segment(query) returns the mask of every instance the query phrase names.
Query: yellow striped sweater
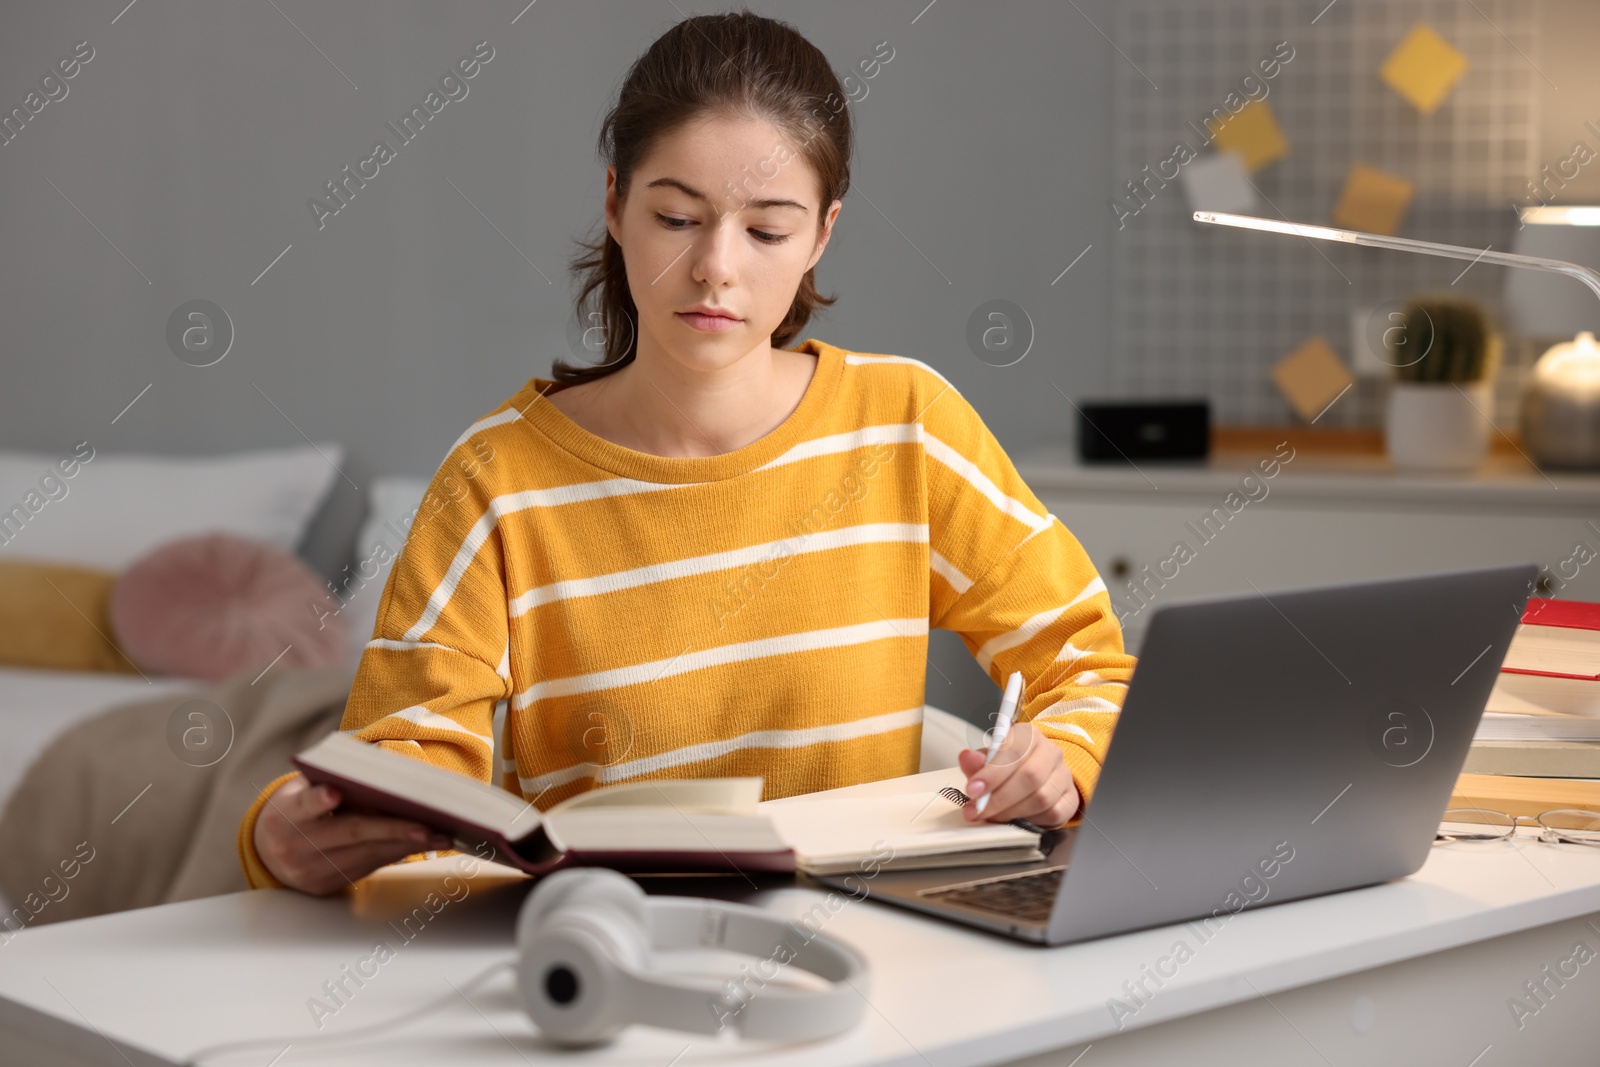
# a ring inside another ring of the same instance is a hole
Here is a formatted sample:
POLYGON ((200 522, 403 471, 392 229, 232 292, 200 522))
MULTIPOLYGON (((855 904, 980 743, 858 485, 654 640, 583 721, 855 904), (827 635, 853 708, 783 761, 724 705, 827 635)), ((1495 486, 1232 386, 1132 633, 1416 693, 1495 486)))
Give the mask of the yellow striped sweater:
MULTIPOLYGON (((1035 497, 974 409, 938 372, 914 358, 853 353, 810 338, 797 348, 818 360, 800 404, 780 426, 748 446, 711 457, 662 457, 619 446, 578 426, 543 397, 562 385, 536 377, 460 436, 437 471, 383 591, 373 638, 364 650, 344 714, 345 732, 518 793, 543 810, 578 791, 633 778, 760 775, 767 799, 918 772, 929 626, 954 631, 997 684, 1019 669, 1028 683, 1017 721, 1031 721, 1059 746, 1085 802, 1091 793, 1133 668, 1105 586, 1079 542, 1035 497)), ((251 845, 255 818, 279 778, 251 806, 239 828, 241 858, 252 886, 277 885, 251 845)))

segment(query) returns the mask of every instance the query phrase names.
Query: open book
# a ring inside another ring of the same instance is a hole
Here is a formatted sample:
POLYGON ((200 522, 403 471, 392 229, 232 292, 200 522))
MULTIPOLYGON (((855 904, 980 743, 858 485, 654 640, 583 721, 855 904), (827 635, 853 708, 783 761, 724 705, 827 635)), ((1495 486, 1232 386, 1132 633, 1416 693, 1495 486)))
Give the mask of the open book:
POLYGON ((419 821, 451 835, 470 849, 485 841, 496 850, 496 860, 538 875, 564 866, 603 866, 638 872, 794 871, 795 853, 778 835, 770 819, 757 810, 762 784, 760 777, 653 780, 620 784, 577 794, 544 812, 500 787, 334 732, 292 759, 309 781, 333 785, 354 806, 419 821))
POLYGON ((1015 825, 965 822, 954 789, 862 797, 798 796, 760 804, 761 777, 646 780, 605 786, 577 794, 544 811, 498 787, 336 732, 295 756, 292 761, 310 781, 337 787, 349 805, 423 822, 449 834, 470 850, 485 841, 496 850, 496 860, 538 875, 566 866, 603 866, 633 873, 705 873, 762 871, 836 873, 874 866, 881 869, 1018 862, 1041 858, 1038 832, 1015 825))

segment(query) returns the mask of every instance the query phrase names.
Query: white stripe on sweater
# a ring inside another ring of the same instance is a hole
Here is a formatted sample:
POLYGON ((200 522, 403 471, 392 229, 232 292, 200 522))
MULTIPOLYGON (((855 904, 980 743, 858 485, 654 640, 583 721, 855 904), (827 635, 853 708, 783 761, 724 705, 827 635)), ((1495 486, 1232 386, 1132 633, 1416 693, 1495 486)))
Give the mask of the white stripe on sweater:
POLYGON ((922 618, 887 619, 736 643, 678 655, 671 658, 579 675, 536 682, 513 697, 512 708, 519 711, 545 699, 656 681, 662 678, 717 666, 775 656, 868 643, 876 640, 925 637, 928 631, 928 619, 922 618))
POLYGON ((1070 601, 1062 607, 1049 609, 1032 616, 1019 627, 996 636, 981 646, 975 654, 975 658, 981 668, 987 672, 995 654, 1024 643, 1042 631, 1068 610, 1089 597, 1106 590, 1103 580, 1098 576, 1093 579, 1070 601))
POLYGON ((368 641, 364 648, 399 651, 406 651, 427 648, 432 648, 450 651, 459 651, 450 647, 436 642, 413 640, 401 640, 376 638, 368 641))
POLYGON ((1017 519, 1036 531, 1048 527, 1054 519, 1052 515, 1041 516, 1034 513, 1021 501, 1006 495, 982 470, 952 447, 930 433, 924 433, 924 448, 929 457, 940 462, 963 479, 1005 514, 1017 519))
POLYGON ((1122 708, 1114 702, 1097 696, 1085 696, 1059 701, 1040 712, 1035 721, 1073 712, 1088 712, 1118 714, 1122 708))
POLYGON ((931 375, 953 392, 959 393, 945 377, 925 362, 913 358, 893 355, 884 355, 872 356, 846 352, 844 362, 848 365, 871 366, 908 365, 921 369, 931 375))
POLYGON ((521 411, 514 405, 508 405, 505 410, 485 417, 475 422, 455 440, 451 447, 451 452, 477 434, 492 427, 514 421, 523 417, 521 411))
POLYGON ((1066 605, 1066 611, 1085 600, 1095 595, 1108 592, 1103 579, 1097 575, 1066 605))
POLYGON ((844 452, 874 444, 921 443, 927 456, 938 461, 962 478, 1000 510, 1026 524, 1036 533, 1048 527, 1056 518, 1052 515, 1038 516, 1020 501, 1008 496, 979 468, 951 446, 929 433, 922 423, 871 425, 855 431, 817 438, 798 444, 759 469, 767 469, 804 459, 844 452))
POLYGON ((1073 645, 1070 640, 1065 642, 1053 661, 1055 663, 1070 663, 1086 656, 1091 655, 1094 650, 1081 649, 1073 645))
POLYGON ((930 550, 930 564, 932 572, 940 575, 948 581, 958 594, 964 593, 973 585, 973 580, 964 574, 936 550, 930 550))
POLYGON ((1081 687, 1116 686, 1127 688, 1128 682, 1105 679, 1093 670, 1084 670, 1075 676, 1070 684, 1081 687))
POLYGON ((404 635, 406 639, 419 640, 433 626, 452 597, 461 579, 501 517, 533 507, 551 507, 601 498, 680 488, 678 483, 650 483, 624 477, 583 483, 551 489, 527 490, 495 497, 470 530, 449 566, 444 577, 433 591, 420 618, 404 635))
POLYGON ((742 548, 650 565, 591 578, 567 580, 533 588, 512 599, 509 604, 510 617, 518 617, 542 605, 569 598, 599 595, 721 570, 743 567, 800 554, 871 543, 925 543, 928 539, 927 525, 904 523, 865 523, 839 529, 799 535, 742 548))
POLYGON ((1079 736, 1091 745, 1097 745, 1095 738, 1082 727, 1073 723, 1064 723, 1047 720, 1049 725, 1053 728, 1061 731, 1079 736))
POLYGON ((545 790, 585 777, 591 777, 604 784, 685 764, 719 758, 740 750, 752 748, 802 748, 818 743, 850 740, 912 726, 922 721, 924 708, 920 706, 853 721, 799 729, 779 729, 752 731, 729 739, 693 744, 659 754, 610 765, 576 764, 532 778, 520 778, 519 782, 525 796, 536 796, 545 790))
POLYGON ((360 728, 341 731, 348 734, 359 734, 389 719, 399 719, 425 728, 448 731, 463 734, 482 743, 493 752, 493 736, 481 735, 454 720, 435 712, 423 705, 415 705, 395 712, 390 713, 360 728))
POLYGON ((854 431, 815 438, 795 445, 779 456, 756 469, 766 470, 800 460, 843 453, 874 444, 912 444, 921 441, 921 425, 917 423, 868 425, 854 431))
POLYGON ((1096 635, 1094 647, 1086 649, 1075 646, 1069 640, 1065 642, 1055 658, 1054 663, 1071 663, 1081 658, 1108 650, 1100 646, 1109 644, 1109 637, 1104 634, 1096 635))

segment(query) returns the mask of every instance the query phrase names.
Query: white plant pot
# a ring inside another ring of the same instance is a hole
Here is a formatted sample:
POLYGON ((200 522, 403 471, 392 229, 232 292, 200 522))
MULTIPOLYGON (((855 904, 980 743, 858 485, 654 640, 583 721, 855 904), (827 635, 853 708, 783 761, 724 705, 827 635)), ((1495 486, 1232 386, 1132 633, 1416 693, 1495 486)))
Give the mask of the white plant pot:
POLYGON ((1385 442, 1389 457, 1398 468, 1436 470, 1470 470, 1484 459, 1491 432, 1492 383, 1486 379, 1469 383, 1431 382, 1392 382, 1388 397, 1385 425, 1385 442))

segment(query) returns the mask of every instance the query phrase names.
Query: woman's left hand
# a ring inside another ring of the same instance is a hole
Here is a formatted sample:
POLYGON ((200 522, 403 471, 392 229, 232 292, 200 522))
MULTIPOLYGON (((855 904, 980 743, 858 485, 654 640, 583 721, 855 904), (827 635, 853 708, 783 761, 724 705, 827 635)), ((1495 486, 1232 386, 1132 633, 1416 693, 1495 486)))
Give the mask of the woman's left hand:
POLYGON ((1061 827, 1076 814, 1081 800, 1061 749, 1030 722, 1013 725, 992 762, 985 763, 985 751, 967 748, 959 753, 959 768, 969 777, 965 792, 973 799, 962 810, 969 821, 1005 822, 1020 817, 1046 830, 1061 827), (983 814, 976 812, 977 799, 986 794, 992 795, 983 814))

